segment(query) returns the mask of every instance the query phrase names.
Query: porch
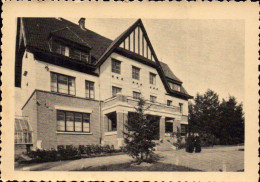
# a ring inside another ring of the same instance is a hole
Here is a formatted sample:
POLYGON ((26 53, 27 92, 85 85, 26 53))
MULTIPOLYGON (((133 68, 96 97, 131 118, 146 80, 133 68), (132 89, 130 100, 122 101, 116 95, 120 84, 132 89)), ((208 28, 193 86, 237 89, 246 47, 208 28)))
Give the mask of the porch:
MULTIPOLYGON (((126 130, 125 125, 129 116, 135 112, 136 112, 135 107, 137 108, 138 100, 131 97, 118 94, 117 96, 106 100, 103 104, 102 109, 103 122, 102 123, 102 144, 107 144, 114 145, 116 149, 123 145, 123 134, 126 130)), ((146 101, 146 105, 150 108, 144 113, 148 115, 147 116, 152 118, 153 122, 158 123, 158 128, 154 134, 154 140, 163 140, 167 139, 172 141, 174 137, 174 133, 176 133, 182 129, 182 125, 187 125, 182 123, 183 117, 182 113, 180 112, 180 108, 175 106, 168 106, 165 104, 154 102, 146 101)))

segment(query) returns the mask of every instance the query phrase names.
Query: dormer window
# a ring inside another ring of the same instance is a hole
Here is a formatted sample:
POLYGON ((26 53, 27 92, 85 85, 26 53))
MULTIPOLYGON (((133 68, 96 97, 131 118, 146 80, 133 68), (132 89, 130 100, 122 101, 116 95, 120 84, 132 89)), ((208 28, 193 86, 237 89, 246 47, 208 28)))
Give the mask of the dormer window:
POLYGON ((66 46, 56 42, 53 42, 52 45, 52 52, 53 52, 64 55, 65 56, 69 56, 69 47, 66 46))
POLYGON ((70 57, 70 58, 86 62, 89 62, 90 54, 87 52, 82 51, 78 49, 73 48, 56 41, 52 41, 52 47, 51 45, 52 52, 54 52, 60 54, 64 56, 70 57))
POLYGON ((181 86, 180 85, 169 82, 170 88, 173 90, 180 92, 181 88, 181 86))

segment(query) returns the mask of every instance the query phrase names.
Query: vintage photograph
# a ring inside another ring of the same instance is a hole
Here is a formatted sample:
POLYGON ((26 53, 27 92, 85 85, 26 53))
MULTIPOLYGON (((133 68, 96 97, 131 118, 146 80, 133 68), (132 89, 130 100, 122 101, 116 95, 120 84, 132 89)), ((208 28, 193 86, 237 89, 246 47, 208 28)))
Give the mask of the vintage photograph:
POLYGON ((16 17, 15 54, 14 72, 15 106, 14 141, 10 141, 14 146, 14 171, 122 171, 215 172, 244 172, 245 132, 245 21, 241 19, 163 19, 137 18, 37 17, 16 17))

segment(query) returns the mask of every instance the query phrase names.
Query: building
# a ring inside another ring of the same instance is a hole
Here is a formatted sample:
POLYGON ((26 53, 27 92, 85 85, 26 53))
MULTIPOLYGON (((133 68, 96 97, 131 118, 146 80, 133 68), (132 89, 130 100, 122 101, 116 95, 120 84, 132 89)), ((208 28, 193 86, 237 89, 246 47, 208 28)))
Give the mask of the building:
POLYGON ((85 28, 85 18, 79 19, 79 24, 75 24, 62 18, 17 18, 17 26, 15 72, 15 85, 17 89, 17 100, 22 105, 17 104, 17 113, 21 113, 22 117, 16 119, 16 123, 23 123, 25 133, 16 131, 16 146, 24 144, 37 148, 55 148, 59 145, 109 144, 119 148, 123 143, 123 137, 124 125, 127 120, 127 116, 134 112, 134 107, 141 95, 151 106, 147 113, 155 117, 160 127, 155 135, 155 140, 171 138, 171 133, 176 132, 178 127, 185 136, 188 122, 188 99, 192 98, 182 86, 182 81, 173 74, 168 65, 158 60, 142 21, 138 20, 113 41, 85 28))

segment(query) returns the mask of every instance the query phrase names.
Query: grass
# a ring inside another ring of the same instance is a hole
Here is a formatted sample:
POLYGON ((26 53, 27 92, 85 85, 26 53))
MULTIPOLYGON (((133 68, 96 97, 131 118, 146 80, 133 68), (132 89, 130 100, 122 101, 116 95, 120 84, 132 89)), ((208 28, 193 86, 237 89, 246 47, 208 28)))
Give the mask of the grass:
POLYGON ((179 166, 171 164, 167 164, 159 162, 153 163, 147 166, 139 165, 133 165, 133 162, 130 162, 121 164, 106 165, 95 167, 89 167, 80 169, 79 171, 201 171, 199 170, 190 168, 182 166, 179 166))

